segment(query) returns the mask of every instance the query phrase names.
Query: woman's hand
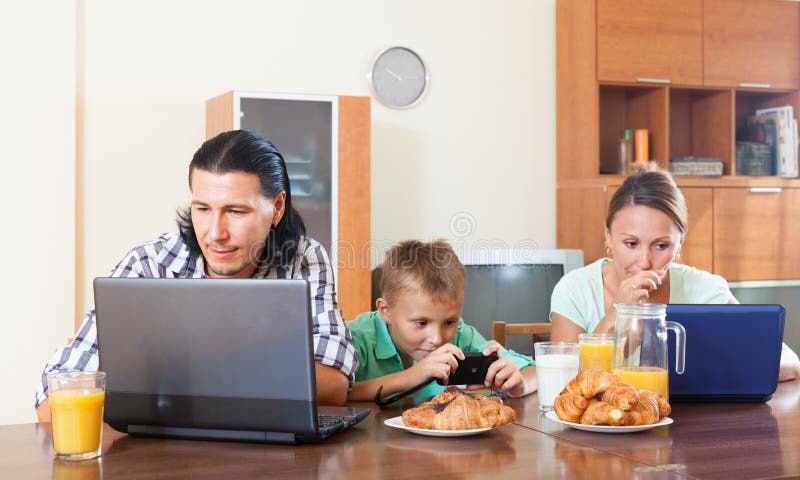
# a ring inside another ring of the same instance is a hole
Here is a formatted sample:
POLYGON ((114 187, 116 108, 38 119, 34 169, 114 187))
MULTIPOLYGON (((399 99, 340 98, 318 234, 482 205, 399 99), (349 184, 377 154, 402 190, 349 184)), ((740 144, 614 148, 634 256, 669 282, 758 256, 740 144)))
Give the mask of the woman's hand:
POLYGON ((446 343, 430 353, 407 370, 413 379, 413 383, 417 385, 431 378, 441 379, 443 382, 447 382, 449 375, 456 370, 458 364, 458 360, 464 360, 464 355, 461 349, 451 343, 446 343))
POLYGON ((614 303, 645 303, 649 298, 651 293, 658 289, 662 285, 663 279, 666 274, 666 270, 645 270, 637 273, 621 282, 617 290, 613 300, 614 303))
POLYGON ((506 393, 510 396, 516 398, 520 397, 526 393, 526 383, 524 377, 513 362, 508 358, 502 356, 500 345, 493 342, 484 349, 482 354, 487 356, 496 351, 499 358, 489 366, 484 385, 468 386, 469 389, 488 387, 506 393))

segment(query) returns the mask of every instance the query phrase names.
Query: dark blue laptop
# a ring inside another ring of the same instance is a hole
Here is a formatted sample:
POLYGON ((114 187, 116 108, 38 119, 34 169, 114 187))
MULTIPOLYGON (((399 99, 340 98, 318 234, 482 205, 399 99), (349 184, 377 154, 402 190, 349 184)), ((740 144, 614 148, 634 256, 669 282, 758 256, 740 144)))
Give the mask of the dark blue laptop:
POLYGON ((781 305, 685 305, 673 304, 667 306, 667 320, 682 324, 686 331, 686 343, 685 372, 681 375, 674 371, 675 348, 674 335, 670 333, 669 344, 669 390, 670 402, 764 402, 770 399, 777 387, 785 318, 785 308, 781 305))

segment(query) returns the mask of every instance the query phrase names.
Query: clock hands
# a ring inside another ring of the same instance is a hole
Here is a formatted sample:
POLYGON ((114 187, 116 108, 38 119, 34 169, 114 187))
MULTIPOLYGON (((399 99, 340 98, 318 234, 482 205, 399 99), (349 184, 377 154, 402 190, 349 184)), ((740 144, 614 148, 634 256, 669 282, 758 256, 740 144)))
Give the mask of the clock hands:
POLYGON ((404 78, 397 74, 387 67, 385 67, 386 72, 388 73, 396 79, 396 80, 400 81, 404 80, 402 79, 404 78))

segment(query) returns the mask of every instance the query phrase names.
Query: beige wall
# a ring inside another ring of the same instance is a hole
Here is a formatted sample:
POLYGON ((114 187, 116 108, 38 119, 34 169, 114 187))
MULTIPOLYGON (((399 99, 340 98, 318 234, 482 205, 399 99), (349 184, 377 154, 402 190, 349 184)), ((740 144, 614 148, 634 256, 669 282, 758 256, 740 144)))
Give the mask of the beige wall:
POLYGON ((75 295, 74 261, 75 245, 75 4, 58 0, 38 2, 5 2, 0 10, 0 101, 4 113, 0 118, 0 140, 2 144, 2 187, 0 191, 0 203, 2 207, 3 273, 0 282, 0 314, 4 344, 0 352, 3 392, 0 402, 0 424, 34 421, 33 394, 42 368, 56 346, 64 343, 71 334, 75 295))
MULTIPOLYGON (((243 1, 74 0, 79 16, 63 15, 53 33, 43 33, 43 41, 59 43, 59 49, 70 49, 60 34, 79 30, 79 46, 64 56, 76 58, 77 79, 78 185, 83 194, 78 200, 77 312, 83 312, 92 302, 91 279, 107 273, 131 246, 174 229, 174 209, 187 200, 186 172, 189 159, 204 138, 204 100, 229 90, 356 95, 370 95, 365 73, 377 51, 396 44, 412 47, 428 62, 432 83, 424 102, 409 110, 392 110, 372 102, 372 237, 383 244, 409 238, 446 237, 468 247, 480 240, 513 244, 534 242, 544 249, 555 247, 555 0, 407 0, 400 3, 377 0, 243 1)), ((50 351, 62 342, 69 303, 30 317, 35 325, 56 325, 51 310, 59 314, 58 333, 26 362, 32 365, 25 381, 13 385, 27 400, 38 370, 50 351)), ((22 231, 35 236, 47 231, 28 216, 21 219, 22 231)), ((52 149, 70 170, 73 150, 65 142, 52 149)), ((69 64, 54 82, 72 86, 74 74, 69 64)), ((58 183, 63 197, 71 199, 72 184, 58 183)), ((65 107, 57 114, 70 118, 75 110, 65 107)), ((31 288, 21 290, 30 299, 31 288)), ((35 8, 25 6, 20 14, 35 8)))
POLYGON ((432 85, 424 102, 411 110, 392 110, 372 102, 372 238, 381 242, 441 236, 469 244, 481 239, 515 243, 527 238, 548 249, 555 246, 555 0, 470 0, 409 0, 398 3, 368 0, 286 2, 280 1, 122 1, 87 0, 85 10, 85 101, 84 110, 85 162, 85 268, 82 301, 84 308, 92 303, 90 279, 107 273, 131 246, 174 228, 174 209, 187 199, 186 172, 191 155, 203 140, 204 100, 232 89, 277 92, 370 95, 365 75, 373 56, 385 46, 400 44, 415 48, 429 65, 432 85), (464 211, 473 228, 468 236, 451 234, 451 219, 464 211))

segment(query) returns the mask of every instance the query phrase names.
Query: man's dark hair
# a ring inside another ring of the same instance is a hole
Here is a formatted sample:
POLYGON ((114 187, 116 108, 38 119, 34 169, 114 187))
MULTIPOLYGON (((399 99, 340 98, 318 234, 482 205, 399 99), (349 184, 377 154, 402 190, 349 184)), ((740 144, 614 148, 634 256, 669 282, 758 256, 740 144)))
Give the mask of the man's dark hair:
MULTIPOLYGON (((204 142, 193 156, 189 169, 189 185, 191 190, 192 173, 197 169, 219 174, 234 172, 252 173, 258 176, 262 194, 271 199, 275 198, 281 191, 285 192, 285 211, 277 225, 271 227, 260 259, 252 259, 264 265, 286 267, 293 261, 297 251, 300 237, 305 235, 306 229, 300 214, 293 208, 289 180, 286 166, 283 156, 270 141, 256 133, 248 130, 234 130, 222 133, 204 142)), ((192 253, 202 255, 191 217, 191 206, 178 210, 177 219, 180 235, 192 253)))

